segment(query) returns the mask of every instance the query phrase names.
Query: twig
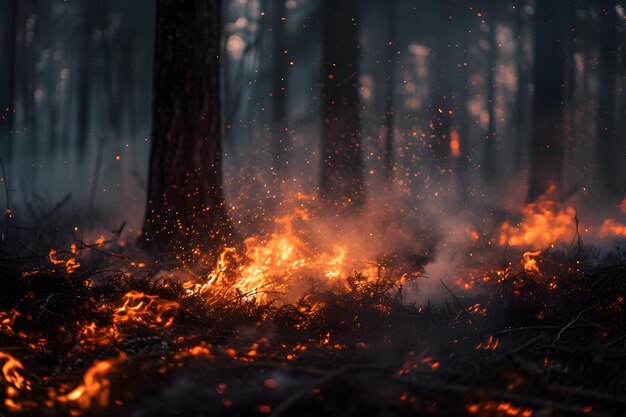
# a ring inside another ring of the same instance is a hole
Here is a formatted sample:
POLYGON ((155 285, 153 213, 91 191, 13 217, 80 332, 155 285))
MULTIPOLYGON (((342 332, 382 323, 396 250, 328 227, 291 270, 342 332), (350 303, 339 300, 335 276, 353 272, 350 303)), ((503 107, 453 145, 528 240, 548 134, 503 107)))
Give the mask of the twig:
POLYGON ((594 309, 598 307, 599 303, 596 303, 596 304, 590 307, 579 312, 577 316, 572 320, 564 327, 560 330, 553 342, 553 346, 559 340, 563 333, 577 322, 583 314, 594 309))

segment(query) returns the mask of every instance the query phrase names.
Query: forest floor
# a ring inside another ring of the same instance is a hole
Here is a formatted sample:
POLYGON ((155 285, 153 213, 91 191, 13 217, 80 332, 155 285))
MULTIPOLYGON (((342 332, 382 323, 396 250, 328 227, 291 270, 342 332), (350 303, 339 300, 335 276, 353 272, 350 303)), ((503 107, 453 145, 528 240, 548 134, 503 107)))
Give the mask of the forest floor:
POLYGON ((243 296, 210 298, 188 291, 180 282, 160 277, 148 264, 134 275, 118 266, 131 258, 132 249, 109 241, 107 248, 79 243, 68 250, 41 254, 8 250, 5 243, 0 261, 0 389, 3 393, 2 415, 185 416, 250 415, 293 416, 388 416, 421 415, 446 416, 623 416, 626 412, 626 258, 618 251, 602 255, 601 261, 587 262, 582 245, 574 251, 552 251, 544 256, 541 266, 544 279, 531 270, 494 272, 476 284, 482 290, 462 297, 446 287, 447 299, 442 306, 406 304, 400 286, 384 279, 368 280, 357 274, 347 279, 343 289, 316 294, 317 304, 306 297, 294 304, 258 303, 243 296), (92 256, 78 257, 90 251, 92 256))

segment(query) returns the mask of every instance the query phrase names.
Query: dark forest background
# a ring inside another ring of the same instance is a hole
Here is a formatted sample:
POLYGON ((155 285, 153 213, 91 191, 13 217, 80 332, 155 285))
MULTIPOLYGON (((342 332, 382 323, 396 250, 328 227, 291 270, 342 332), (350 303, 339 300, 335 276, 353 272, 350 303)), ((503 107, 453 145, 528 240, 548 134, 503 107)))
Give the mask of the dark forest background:
MULTIPOLYGON (((369 201, 375 201, 390 185, 409 201, 431 199, 461 208, 469 205, 513 207, 544 193, 549 183, 557 184, 560 195, 577 194, 584 205, 614 207, 623 199, 626 185, 626 93, 626 24, 624 3, 610 0, 462 1, 367 0, 315 1, 223 0, 221 104, 225 193, 231 215, 238 221, 253 223, 257 207, 275 207, 285 191, 317 192, 322 177, 321 142, 332 134, 324 130, 321 87, 329 69, 324 67, 323 52, 328 43, 338 39, 350 46, 332 59, 354 61, 359 82, 356 112, 360 141, 362 171, 369 201), (354 28, 342 23, 346 17, 355 21, 354 28)), ((49 206, 66 201, 91 220, 100 219, 106 227, 124 217, 137 230, 144 215, 150 146, 153 79, 156 1, 147 0, 62 1, 58 0, 8 0, 1 2, 0 141, 5 180, 12 206, 49 206)))

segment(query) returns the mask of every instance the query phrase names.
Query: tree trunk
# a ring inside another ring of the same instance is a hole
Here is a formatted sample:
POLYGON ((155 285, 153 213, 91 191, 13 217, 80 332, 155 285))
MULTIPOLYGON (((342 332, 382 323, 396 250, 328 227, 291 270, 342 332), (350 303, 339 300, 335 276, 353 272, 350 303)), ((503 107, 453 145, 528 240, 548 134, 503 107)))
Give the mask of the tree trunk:
POLYGON ((553 185, 560 189, 562 182, 562 128, 564 112, 565 53, 566 43, 566 12, 568 5, 566 0, 537 1, 535 16, 535 27, 534 46, 535 58, 534 73, 533 132, 530 145, 530 156, 529 201, 534 200, 553 185))
POLYGON ((90 102, 90 82, 92 54, 91 53, 92 48, 91 33, 93 21, 92 16, 92 2, 87 1, 83 3, 83 18, 81 24, 80 55, 79 61, 80 65, 78 76, 78 94, 77 135, 77 148, 80 159, 83 161, 89 140, 88 134, 89 128, 90 102))
POLYGON ((2 65, 1 82, 2 82, 0 94, 0 142, 4 145, 0 148, 1 156, 6 161, 11 161, 13 152, 13 128, 15 112, 16 57, 17 41, 17 0, 6 1, 4 7, 6 24, 3 36, 3 56, 5 64, 2 65))
POLYGON ((152 142, 149 170, 147 211, 143 228, 144 242, 150 247, 167 256, 197 249, 216 257, 220 247, 233 241, 233 229, 225 205, 222 186, 221 153, 221 129, 219 81, 220 38, 222 30, 220 0, 159 0, 157 4, 153 99, 152 142))
POLYGON ((456 23, 454 16, 457 9, 451 0, 443 0, 436 3, 439 28, 435 38, 433 46, 434 54, 432 71, 434 75, 431 106, 430 110, 431 118, 431 146, 434 162, 432 169, 433 174, 439 174, 443 172, 448 172, 451 166, 451 155, 450 140, 453 123, 452 116, 456 105, 456 96, 454 92, 454 78, 457 74, 454 62, 455 39, 453 34, 456 23))
POLYGON ((618 24, 617 15, 614 9, 614 2, 609 0, 599 0, 600 30, 598 77, 599 81, 597 135, 598 140, 597 147, 598 151, 597 162, 600 167, 600 178, 602 188, 607 192, 608 196, 613 197, 617 191, 617 175, 616 156, 618 151, 615 118, 615 100, 617 60, 617 35, 616 28, 618 24))
POLYGON ((482 171, 483 177, 487 183, 492 184, 496 178, 495 156, 497 148, 496 117, 495 113, 496 91, 497 49, 498 50, 496 29, 497 23, 497 0, 488 0, 489 16, 489 26, 488 41, 489 47, 488 62, 487 91, 487 110, 489 117, 488 128, 484 140, 484 149, 482 171))
POLYGON ((358 2, 354 0, 344 0, 340 1, 324 0, 322 5, 323 23, 322 37, 323 47, 323 62, 321 86, 322 90, 322 113, 321 166, 320 194, 322 199, 336 207, 357 207, 364 202, 364 178, 359 129, 359 105, 358 88, 359 84, 358 61, 360 55, 358 21, 358 2))
POLYGON ((385 108, 384 113, 385 131, 386 135, 385 139, 384 160, 384 180, 388 183, 393 179, 394 157, 393 149, 394 145, 394 119, 395 75, 394 77, 397 45, 396 32, 397 19, 396 0, 390 0, 386 7, 388 11, 387 23, 388 25, 388 43, 386 47, 387 54, 385 59, 386 63, 385 67, 385 108))
POLYGON ((287 81, 287 73, 289 62, 287 51, 286 11, 285 0, 275 0, 274 5, 272 24, 273 51, 272 76, 272 129, 273 135, 272 142, 273 150, 272 148, 273 168, 277 174, 283 173, 288 162, 287 156, 289 148, 289 135, 287 121, 287 97, 286 93, 287 81))
POLYGON ((518 2, 515 14, 515 29, 517 37, 517 41, 515 47, 515 57, 517 72, 517 90, 515 100, 515 126, 516 130, 515 141, 513 145, 514 152, 513 159, 513 172, 518 173, 524 165, 524 155, 527 148, 528 135, 527 124, 528 118, 529 84, 529 74, 528 65, 524 48, 527 37, 526 33, 527 29, 522 17, 522 13, 526 13, 524 10, 524 2, 518 2))

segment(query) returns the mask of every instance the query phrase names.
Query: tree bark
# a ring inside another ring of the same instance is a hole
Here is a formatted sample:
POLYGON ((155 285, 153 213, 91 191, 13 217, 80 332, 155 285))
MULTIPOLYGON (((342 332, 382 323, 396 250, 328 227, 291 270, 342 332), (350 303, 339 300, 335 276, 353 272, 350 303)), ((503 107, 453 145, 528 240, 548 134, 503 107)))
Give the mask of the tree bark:
POLYGON ((529 201, 533 201, 551 186, 556 186, 559 190, 562 185, 562 158, 563 152, 562 135, 564 112, 564 105, 565 61, 567 8, 568 4, 566 0, 537 1, 535 16, 535 25, 534 48, 535 56, 534 75, 533 132, 530 145, 530 156, 529 201))
POLYGON ((358 94, 359 80, 358 63, 360 55, 358 21, 358 0, 345 0, 339 1, 323 0, 322 10, 323 20, 322 40, 323 44, 322 93, 322 113, 321 166, 320 195, 322 200, 338 208, 358 207, 364 203, 365 186, 359 129, 359 99, 358 94))
POLYGON ((159 0, 157 4, 152 133, 152 147, 150 157, 147 210, 143 230, 144 242, 164 255, 183 255, 184 251, 197 250, 215 257, 223 245, 232 243, 233 229, 225 205, 222 186, 221 151, 221 128, 219 82, 220 39, 222 30, 220 0, 159 0))

